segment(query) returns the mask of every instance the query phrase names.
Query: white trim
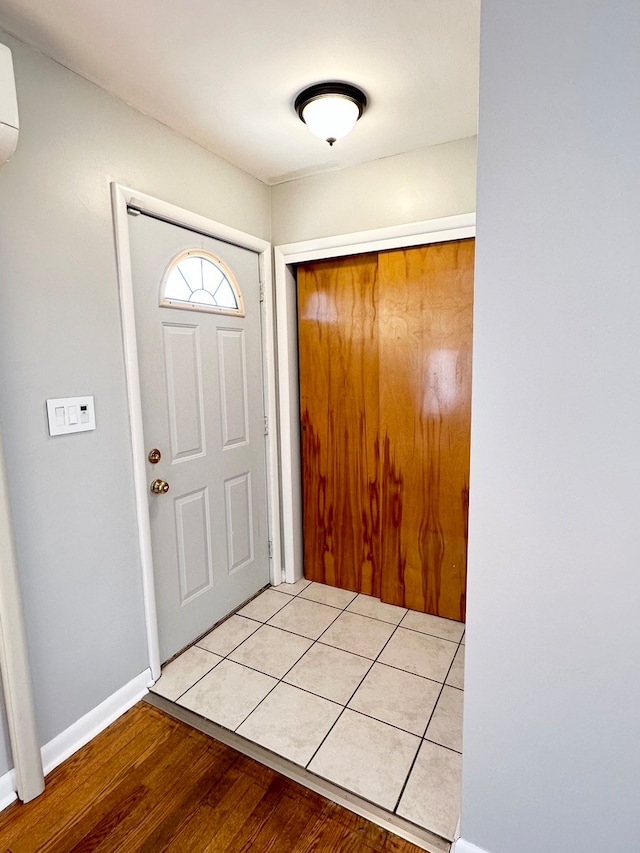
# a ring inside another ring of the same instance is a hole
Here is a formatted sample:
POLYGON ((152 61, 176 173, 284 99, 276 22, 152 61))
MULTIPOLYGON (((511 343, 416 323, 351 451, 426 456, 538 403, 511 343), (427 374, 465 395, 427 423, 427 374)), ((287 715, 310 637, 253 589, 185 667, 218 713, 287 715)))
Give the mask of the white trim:
POLYGON ((269 428, 267 439, 267 459, 269 523, 271 554, 270 578, 272 585, 276 586, 283 581, 282 545, 281 536, 281 480, 279 456, 278 381, 276 363, 276 327, 275 300, 271 245, 267 243, 268 249, 259 254, 259 274, 264 286, 264 300, 263 304, 264 316, 264 337, 266 381, 266 405, 269 428))
POLYGON ((295 282, 289 267, 301 262, 344 256, 467 238, 475 236, 475 212, 449 217, 277 246, 274 248, 278 361, 282 503, 282 516, 284 577, 290 584, 302 575, 302 566, 295 566, 295 541, 302 535, 294 520, 294 496, 300 494, 300 476, 292 462, 294 446, 299 442, 299 435, 294 434, 298 420, 292 418, 292 408, 297 402, 291 399, 290 383, 297 368, 297 353, 296 344, 287 333, 289 316, 295 305, 295 282))
POLYGON ((153 680, 160 676, 160 663, 157 617, 147 493, 147 484, 137 346, 135 324, 127 206, 158 216, 171 222, 254 251, 258 253, 259 273, 264 286, 265 338, 264 344, 266 404, 270 427, 267 443, 268 515, 269 537, 272 543, 272 558, 270 566, 270 582, 275 585, 282 583, 282 568, 280 526, 280 481, 278 461, 277 399, 275 361, 275 340, 271 252, 271 243, 145 194, 111 183, 122 326, 133 459, 135 492, 149 661, 153 680))
POLYGON ((133 457, 135 497, 139 536, 146 632, 150 667, 153 679, 157 679, 160 674, 160 663, 151 543, 151 536, 148 509, 141 402, 136 335, 134 319, 133 292, 127 212, 127 193, 123 188, 112 182, 112 202, 114 218, 117 266, 120 296, 125 365, 133 457))
POLYGON ((487 853, 489 852, 461 838, 454 842, 451 853, 487 853))
POLYGON ((2 437, 0 433, 0 674, 3 688, 8 730, 14 767, 15 784, 19 796, 25 803, 38 796, 44 790, 44 778, 37 731, 31 674, 28 657, 19 575, 16 557, 2 437))
POLYGON ((47 774, 87 743, 140 700, 148 691, 148 686, 151 682, 151 670, 145 670, 57 736, 42 747, 42 757, 45 774, 47 774))
POLYGON ((18 799, 16 791, 17 785, 16 775, 14 770, 10 770, 0 777, 0 812, 18 799))

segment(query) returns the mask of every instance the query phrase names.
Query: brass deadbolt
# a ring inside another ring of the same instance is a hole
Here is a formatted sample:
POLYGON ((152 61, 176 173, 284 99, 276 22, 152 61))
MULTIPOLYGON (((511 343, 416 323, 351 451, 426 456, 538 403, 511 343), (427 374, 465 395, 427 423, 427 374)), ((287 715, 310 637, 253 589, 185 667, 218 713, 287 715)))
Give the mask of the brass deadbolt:
POLYGON ((151 484, 150 489, 152 493, 157 494, 166 494, 169 490, 169 484, 165 481, 161 479, 155 479, 151 484))
POLYGON ((161 452, 156 447, 149 452, 148 459, 151 464, 157 464, 161 459, 161 452))

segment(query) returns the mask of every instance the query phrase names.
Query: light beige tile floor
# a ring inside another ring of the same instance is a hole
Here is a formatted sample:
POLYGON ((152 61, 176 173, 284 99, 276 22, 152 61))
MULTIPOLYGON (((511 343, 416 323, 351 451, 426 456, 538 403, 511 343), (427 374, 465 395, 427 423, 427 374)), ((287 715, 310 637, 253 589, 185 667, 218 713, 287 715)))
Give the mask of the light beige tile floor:
POLYGON ((379 620, 349 612, 343 612, 338 617, 319 638, 321 643, 375 660, 388 642, 395 629, 393 625, 379 620))
POLYGON ((458 821, 462 734, 462 704, 464 680, 464 625, 380 602, 370 597, 302 580, 264 592, 165 667, 154 691, 396 814, 451 841, 458 821))
POLYGON ((303 637, 263 624, 260 628, 229 654, 229 659, 256 670, 278 678, 284 677, 310 647, 313 641, 303 637))
POLYGON ((291 684, 343 705, 347 704, 372 665, 372 661, 363 657, 318 643, 316 643, 285 676, 284 681, 291 684))
POLYGON ((197 646, 192 646, 183 653, 180 658, 173 661, 163 669, 162 676, 154 687, 154 691, 168 699, 175 701, 206 674, 211 671, 216 664, 220 662, 223 658, 218 655, 197 646))
POLYGON ((433 712, 442 688, 438 683, 383 664, 374 663, 372 667, 348 703, 349 708, 411 733, 422 736, 433 712))
POLYGON ((238 729, 238 733, 305 767, 313 756, 319 745, 325 738, 342 712, 342 706, 296 687, 281 682, 248 717, 238 729))
POLYGON ((309 764, 309 770, 377 804, 390 811, 394 810, 403 786, 420 745, 420 738, 377 720, 346 708, 328 735, 309 764))

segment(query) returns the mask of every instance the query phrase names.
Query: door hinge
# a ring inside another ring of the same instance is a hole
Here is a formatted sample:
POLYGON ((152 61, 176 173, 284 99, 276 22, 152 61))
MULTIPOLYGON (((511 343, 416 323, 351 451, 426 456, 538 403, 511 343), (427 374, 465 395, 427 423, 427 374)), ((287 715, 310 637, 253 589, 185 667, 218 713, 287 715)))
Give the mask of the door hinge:
POLYGON ((273 544, 272 540, 268 540, 268 555, 269 559, 273 559, 273 544))
POLYGON ((264 434, 265 436, 269 434, 269 421, 268 416, 264 415, 264 434))
POLYGON ((265 294, 265 286, 264 282, 261 281, 259 284, 259 300, 261 303, 264 302, 265 294))

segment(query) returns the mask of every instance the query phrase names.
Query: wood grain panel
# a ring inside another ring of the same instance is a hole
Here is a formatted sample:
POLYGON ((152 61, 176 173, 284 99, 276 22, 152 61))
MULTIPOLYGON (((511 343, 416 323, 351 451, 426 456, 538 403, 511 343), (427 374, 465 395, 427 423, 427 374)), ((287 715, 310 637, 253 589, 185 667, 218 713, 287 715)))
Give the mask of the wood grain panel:
POLYGON ((378 365, 376 255, 363 255, 353 258, 298 266, 298 312, 302 443, 305 576, 309 579, 372 595, 379 595, 380 581, 379 475, 380 459, 378 436, 378 365))
POLYGON ((474 240, 464 240, 379 254, 378 287, 380 382, 379 416, 382 451, 383 514, 382 526, 382 600, 453 619, 464 620, 465 610, 470 422, 472 318, 474 240))
POLYGON ((419 848, 349 812, 288 779, 142 702, 138 704, 47 776, 45 793, 28 804, 14 803, 0 814, 0 850, 12 853, 157 853, 168 851, 175 853, 304 853, 384 853, 420 853, 419 848))

